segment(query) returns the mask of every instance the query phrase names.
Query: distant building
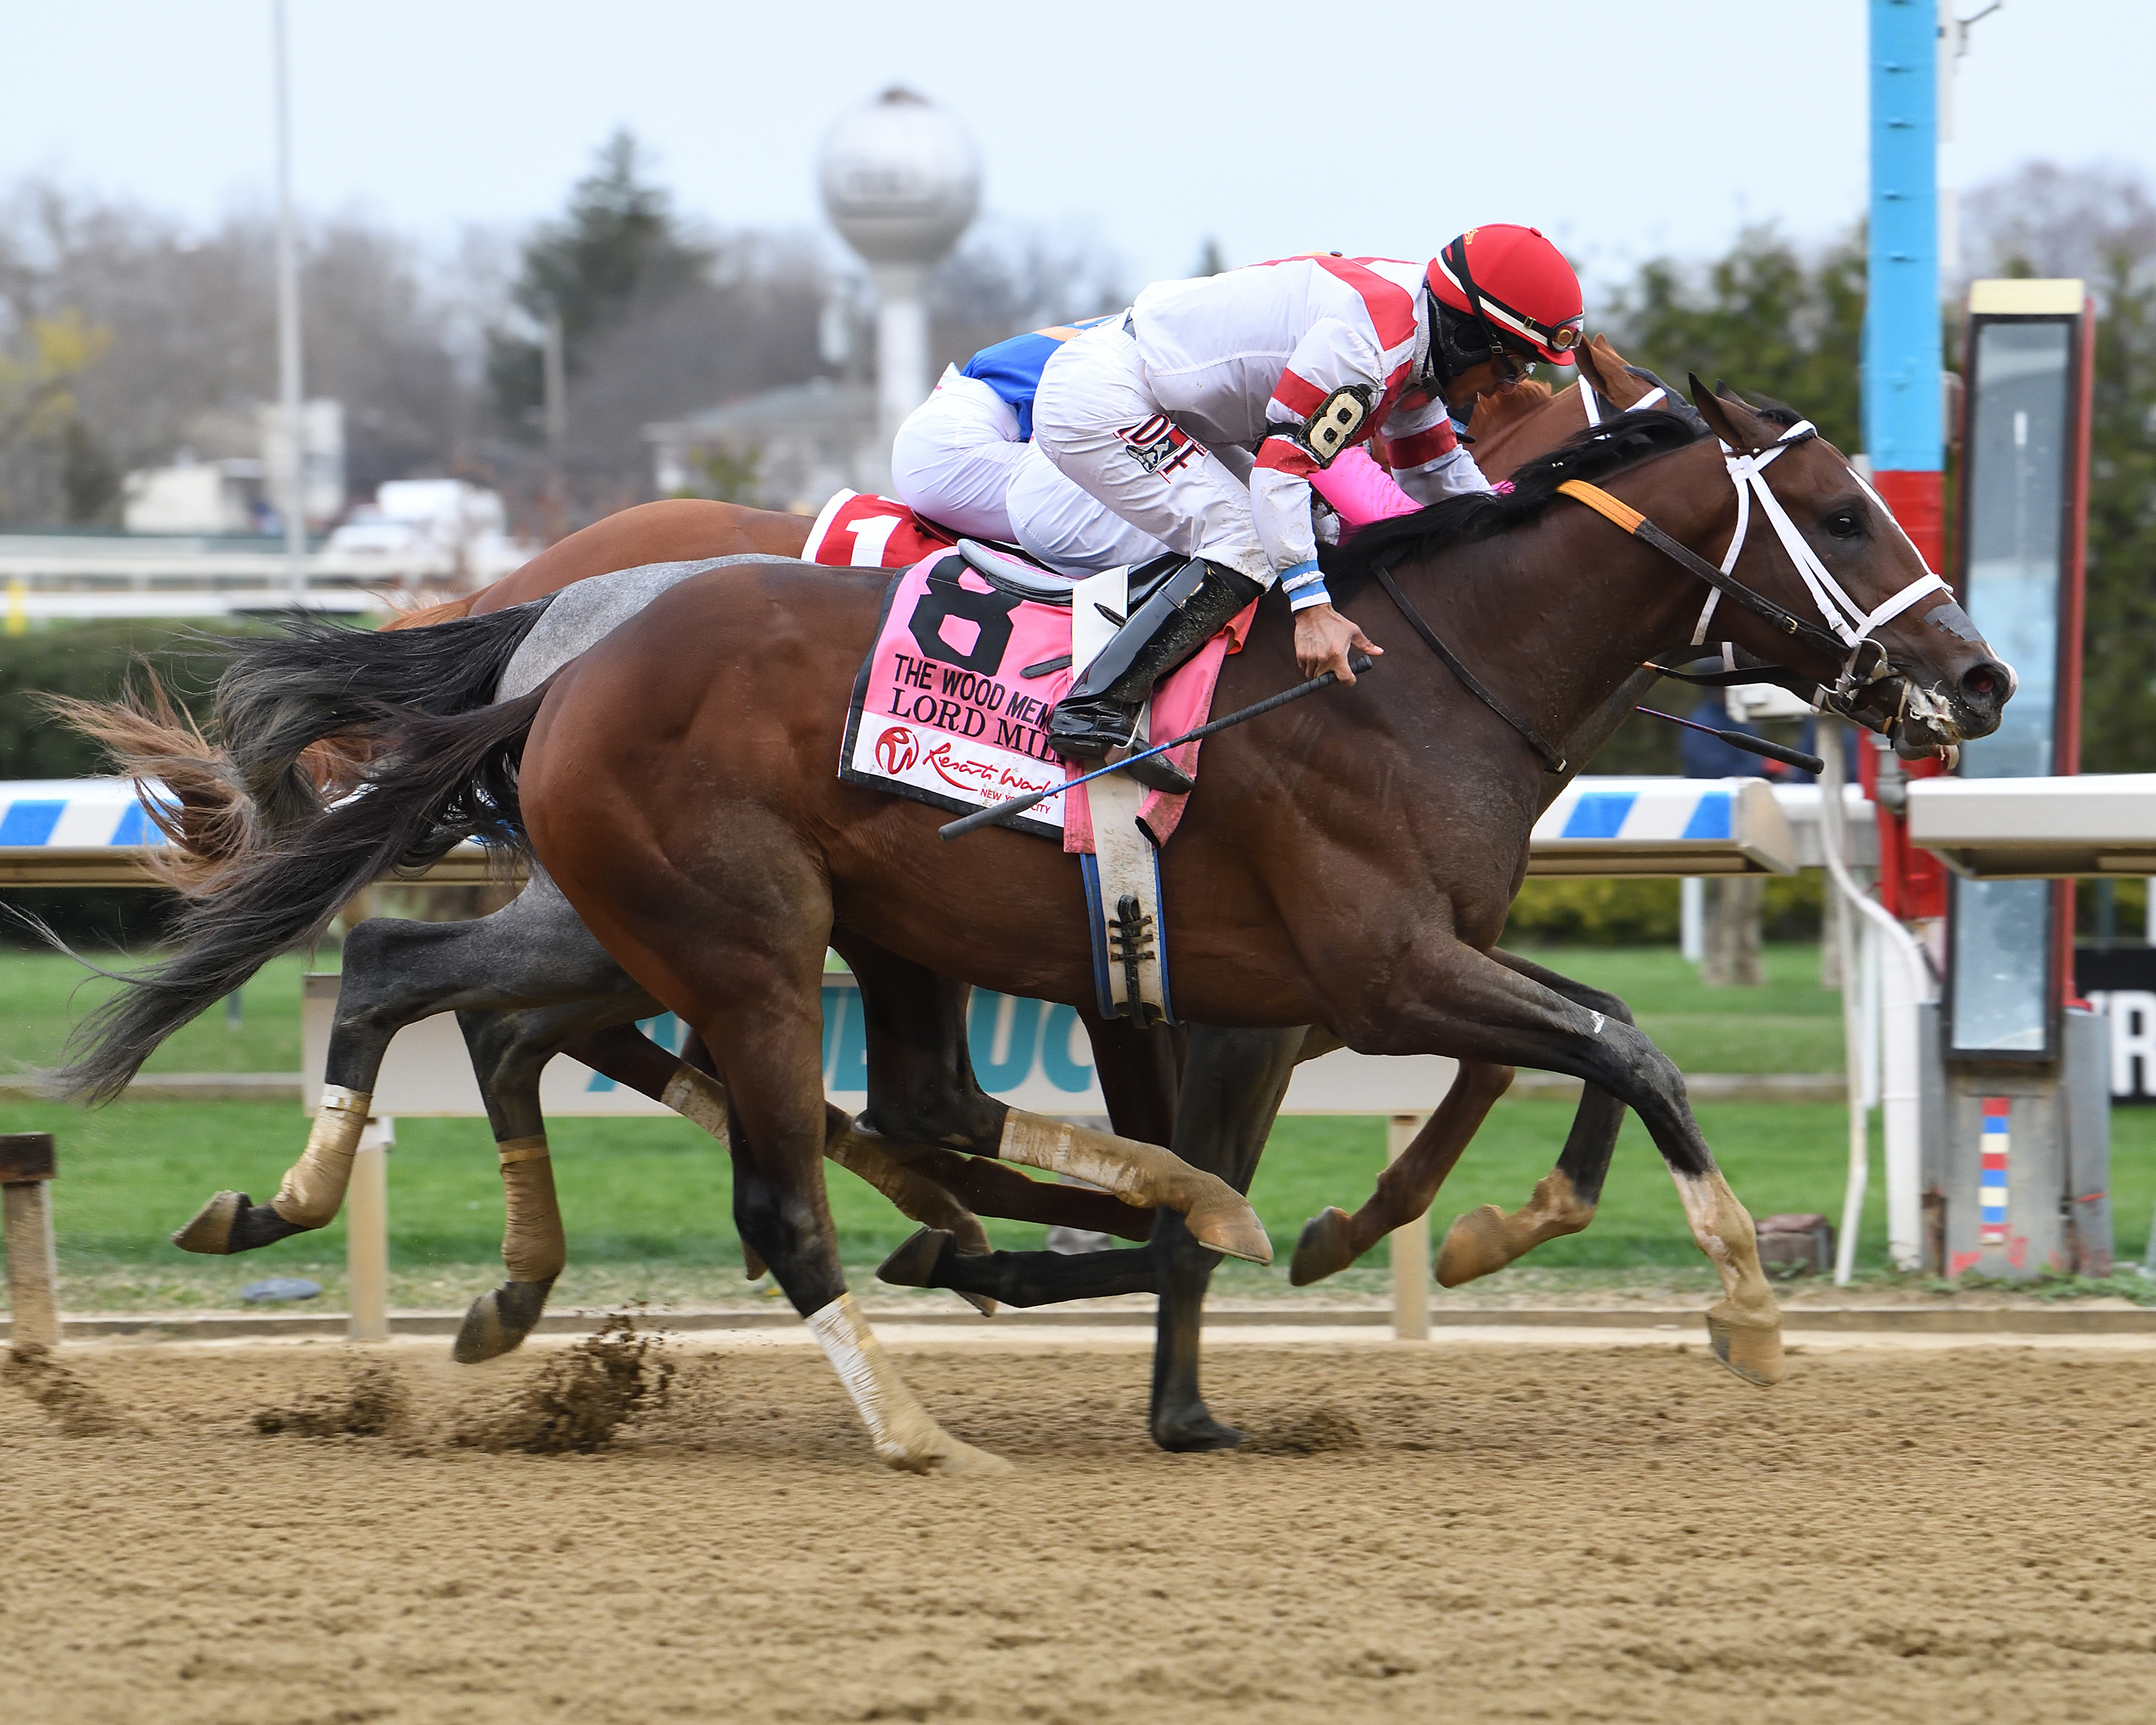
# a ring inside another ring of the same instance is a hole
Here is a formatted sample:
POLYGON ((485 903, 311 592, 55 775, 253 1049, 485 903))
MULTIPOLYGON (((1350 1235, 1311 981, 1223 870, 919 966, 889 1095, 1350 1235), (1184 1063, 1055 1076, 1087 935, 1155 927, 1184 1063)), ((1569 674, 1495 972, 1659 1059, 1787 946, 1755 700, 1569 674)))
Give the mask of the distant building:
POLYGON ((816 379, 726 403, 680 420, 645 425, 642 436, 654 447, 654 482, 660 495, 721 494, 762 507, 813 515, 839 489, 887 492, 890 485, 889 452, 878 439, 876 393, 869 386, 816 379))
POLYGON ((363 568, 370 560, 380 562, 384 578, 411 586, 424 581, 443 582, 458 588, 485 584, 522 565, 537 549, 510 539, 501 495, 455 478, 387 481, 379 487, 374 502, 356 505, 346 521, 330 534, 324 550, 328 560, 343 568, 363 568))
POLYGON ((171 466, 129 472, 123 480, 123 524, 127 532, 159 535, 242 536, 262 532, 265 513, 261 462, 249 457, 198 461, 183 453, 182 459, 171 466))
MULTIPOLYGON (((259 403, 250 415, 222 413, 205 415, 190 428, 191 449, 182 449, 171 465, 130 472, 123 481, 123 523, 128 532, 223 536, 280 533, 289 452, 278 404, 259 403), (213 454, 199 460, 193 451, 207 448, 213 454)), ((305 403, 301 410, 302 501, 310 528, 325 527, 342 516, 346 504, 343 408, 337 399, 319 398, 305 403)))

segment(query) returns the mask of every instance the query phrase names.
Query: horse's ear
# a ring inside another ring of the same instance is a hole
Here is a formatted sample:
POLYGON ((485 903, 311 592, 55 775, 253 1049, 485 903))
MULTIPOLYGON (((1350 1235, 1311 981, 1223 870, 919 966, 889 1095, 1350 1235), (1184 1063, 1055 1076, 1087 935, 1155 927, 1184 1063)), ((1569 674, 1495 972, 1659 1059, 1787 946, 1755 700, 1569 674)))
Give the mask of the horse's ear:
POLYGON ((1574 349, 1574 358, 1583 382, 1594 389, 1606 398, 1610 398, 1609 378, 1613 373, 1604 370, 1602 362, 1610 353, 1604 339, 1599 333, 1589 341, 1574 349))
POLYGON ((1696 374, 1689 374, 1688 382, 1692 404, 1711 429, 1731 449, 1754 452, 1760 444, 1756 434, 1744 424, 1753 417, 1739 403, 1726 400, 1710 390, 1696 374))

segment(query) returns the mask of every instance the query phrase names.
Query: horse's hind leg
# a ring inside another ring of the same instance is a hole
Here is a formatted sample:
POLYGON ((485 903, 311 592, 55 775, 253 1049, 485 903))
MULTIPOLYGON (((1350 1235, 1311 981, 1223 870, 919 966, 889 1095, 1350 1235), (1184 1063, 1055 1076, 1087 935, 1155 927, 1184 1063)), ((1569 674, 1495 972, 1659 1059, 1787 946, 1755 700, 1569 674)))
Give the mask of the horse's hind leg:
POLYGON ((627 1021, 655 1004, 641 996, 625 1001, 586 1002, 522 1011, 464 1011, 458 1017, 496 1144, 505 1195, 504 1283, 475 1299, 453 1343, 453 1358, 460 1363, 475 1363, 513 1351, 526 1338, 543 1313, 548 1293, 566 1263, 566 1246, 539 1091, 540 1076, 552 1055, 575 1042, 579 1055, 603 1071, 610 1064, 604 1051, 617 1042, 655 1047, 627 1021))
MULTIPOLYGON (((624 965, 701 1034, 726 1084, 735 1222, 744 1240, 765 1262, 824 1351, 886 1464, 913 1471, 947 1473, 1000 1471, 1009 1465, 952 1438, 940 1428, 907 1387, 847 1290, 823 1182, 827 1111, 822 1091, 821 968, 831 925, 829 889, 820 862, 783 824, 739 807, 730 814, 726 851, 687 875, 650 852, 573 833, 582 905, 624 965)), ((566 833, 549 859, 559 863, 573 835, 566 833)), ((547 837, 543 819, 534 823, 544 853, 547 837)))
POLYGON ((218 1192, 172 1240, 183 1250, 216 1255, 246 1251, 330 1224, 341 1206, 382 1058, 397 1031, 453 1004, 473 973, 470 950, 487 944, 480 923, 430 924, 376 918, 354 927, 345 942, 342 974, 327 1055, 323 1094, 305 1148, 269 1204, 254 1204, 245 1193, 218 1192))
MULTIPOLYGON (((1459 1216, 1446 1233, 1436 1255, 1435 1276, 1441 1286, 1453 1287, 1502 1269, 1548 1240, 1583 1231, 1593 1219, 1625 1111, 1622 1101, 1591 1083, 1584 1089, 1568 1138, 1553 1170, 1537 1183, 1527 1205, 1509 1214, 1487 1204, 1459 1216)), ((1632 1016, 1622 999, 1501 950, 1490 955, 1505 966, 1609 1019, 1630 1025, 1632 1016)))
POLYGON ((1383 1170, 1371 1198, 1353 1214, 1328 1207, 1305 1225, 1292 1257, 1290 1280, 1296 1286, 1306 1286, 1346 1268, 1394 1230, 1424 1214, 1471 1138, 1512 1081, 1513 1068, 1486 1061, 1462 1060, 1445 1097, 1401 1156, 1383 1170))

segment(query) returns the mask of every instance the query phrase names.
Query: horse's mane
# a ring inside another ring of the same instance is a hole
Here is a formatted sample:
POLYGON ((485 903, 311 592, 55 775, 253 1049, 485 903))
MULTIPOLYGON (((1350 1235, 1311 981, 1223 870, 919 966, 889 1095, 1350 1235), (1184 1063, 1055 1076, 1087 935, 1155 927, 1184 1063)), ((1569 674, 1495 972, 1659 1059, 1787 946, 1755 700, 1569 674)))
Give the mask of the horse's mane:
POLYGON ((1534 521, 1558 498, 1559 485, 1572 479, 1593 482, 1697 441, 1707 434, 1703 422, 1691 412, 1654 408, 1627 412, 1588 430, 1554 451, 1525 464, 1512 475, 1510 492, 1468 494, 1361 528, 1347 545, 1321 552, 1328 586, 1338 600, 1353 597, 1379 567, 1388 567, 1406 559, 1430 557, 1454 547, 1488 538, 1534 521))

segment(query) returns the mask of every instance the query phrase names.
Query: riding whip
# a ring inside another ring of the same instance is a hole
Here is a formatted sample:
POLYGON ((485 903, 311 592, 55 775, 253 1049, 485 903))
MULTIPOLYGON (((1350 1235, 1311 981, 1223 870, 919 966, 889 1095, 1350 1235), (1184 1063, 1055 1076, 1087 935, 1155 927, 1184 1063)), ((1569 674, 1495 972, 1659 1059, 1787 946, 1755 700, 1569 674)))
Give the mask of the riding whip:
POLYGON ((1732 729, 1724 729, 1640 706, 1635 710, 1645 716, 1709 735, 1738 750, 1801 768, 1815 775, 1824 771, 1825 762, 1823 757, 1794 749, 1732 729))
MULTIPOLYGON (((1129 766, 1134 762, 1160 754, 1236 726, 1336 684, 1337 674, 1328 671, 1173 738, 1048 789, 1001 802, 941 826, 938 834, 947 841, 967 835, 1023 813, 1049 798, 1129 766)), ((1349 665, 1358 677, 1373 668, 1370 655, 1358 652, 1350 655, 1349 665)))

